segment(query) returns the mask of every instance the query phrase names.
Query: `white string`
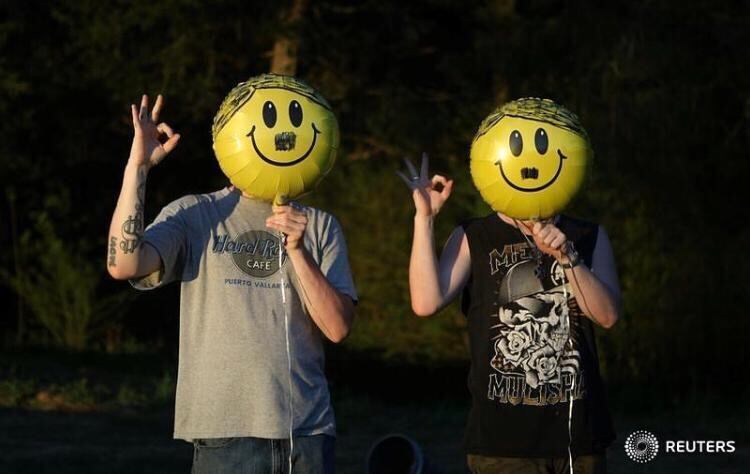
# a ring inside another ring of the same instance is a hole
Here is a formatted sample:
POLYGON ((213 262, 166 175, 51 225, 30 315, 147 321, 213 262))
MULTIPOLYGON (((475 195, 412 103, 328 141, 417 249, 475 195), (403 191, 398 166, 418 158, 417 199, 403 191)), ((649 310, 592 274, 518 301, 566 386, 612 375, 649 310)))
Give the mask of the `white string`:
MULTIPOLYGON (((572 373, 572 380, 568 412, 568 446, 569 468, 570 474, 574 474, 572 451, 572 417, 573 411, 574 393, 576 385, 576 373, 572 373)), ((573 351, 572 333, 571 328, 570 307, 566 313, 568 332, 568 343, 570 347, 573 351)), ((539 252, 538 248, 526 235, 521 228, 517 220, 513 219, 517 229, 519 230, 529 246, 529 247, 534 248, 539 252)), ((563 291, 565 304, 568 305, 568 286, 569 282, 563 269, 562 276, 563 274, 563 291)), ((574 279, 576 275, 573 273, 574 279)))
MULTIPOLYGON (((570 474, 574 474, 572 450, 572 420, 574 395, 576 384, 576 375, 575 371, 572 375, 572 380, 568 413, 568 435, 569 437, 568 448, 569 466, 570 474)), ((568 308, 568 312, 566 313, 568 330, 568 342, 572 351, 573 348, 572 335, 572 328, 570 314, 570 308, 568 308)), ((564 300, 568 306, 568 286, 569 282, 563 269, 563 281, 564 300)))
POLYGON ((279 269, 281 284, 282 304, 284 312, 286 349, 288 365, 288 386, 289 390, 288 395, 289 425, 289 436, 290 448, 288 461, 289 467, 289 474, 292 474, 292 456, 294 447, 293 436, 293 426, 294 420, 293 405, 292 366, 289 331, 289 316, 286 303, 285 281, 282 266, 284 252, 285 238, 284 234, 280 232, 279 253, 279 269))

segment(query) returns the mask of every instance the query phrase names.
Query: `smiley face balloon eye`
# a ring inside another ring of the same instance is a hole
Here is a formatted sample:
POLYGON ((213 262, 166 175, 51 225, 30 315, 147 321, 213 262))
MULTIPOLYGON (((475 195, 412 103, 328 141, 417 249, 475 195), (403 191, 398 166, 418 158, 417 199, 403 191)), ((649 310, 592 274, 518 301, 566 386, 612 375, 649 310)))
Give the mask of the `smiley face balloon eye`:
POLYGON ((518 130, 515 130, 511 133, 509 141, 509 145, 511 152, 514 156, 518 156, 522 153, 523 149, 523 142, 521 134, 518 130))
POLYGON ((276 124, 277 118, 277 113, 275 105, 270 101, 266 101, 263 106, 263 119, 265 124, 268 128, 272 128, 276 124))
POLYGON ((303 114, 302 108, 298 101, 294 100, 289 104, 289 114, 290 120, 293 126, 298 127, 302 124, 303 114))
POLYGON ((538 128, 535 134, 535 145, 536 149, 539 154, 544 154, 547 152, 549 143, 547 134, 543 128, 538 128))

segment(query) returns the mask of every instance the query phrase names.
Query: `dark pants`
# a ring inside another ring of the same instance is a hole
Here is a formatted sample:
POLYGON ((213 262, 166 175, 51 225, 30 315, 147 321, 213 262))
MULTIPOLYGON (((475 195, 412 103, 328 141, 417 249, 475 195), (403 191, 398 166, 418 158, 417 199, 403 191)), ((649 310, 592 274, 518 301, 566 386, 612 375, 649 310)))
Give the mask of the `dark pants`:
MULTIPOLYGON (((289 462, 290 444, 288 439, 267 439, 247 437, 235 438, 194 439, 194 453, 192 474, 289 474, 289 462)), ((292 473, 297 474, 334 474, 334 454, 335 438, 324 435, 294 437, 292 460, 292 473)))
MULTIPOLYGON (((490 457, 468 454, 467 461, 471 474, 570 474, 569 458, 512 458, 490 457)), ((574 458, 573 463, 573 474, 606 474, 606 459, 604 454, 599 455, 587 455, 574 458)))

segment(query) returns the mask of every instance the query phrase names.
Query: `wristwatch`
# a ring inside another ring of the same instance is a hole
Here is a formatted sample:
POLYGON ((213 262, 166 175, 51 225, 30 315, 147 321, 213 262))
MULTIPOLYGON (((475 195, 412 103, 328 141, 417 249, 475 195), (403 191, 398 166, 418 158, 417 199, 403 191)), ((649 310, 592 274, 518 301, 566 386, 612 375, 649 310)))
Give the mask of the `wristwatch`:
POLYGON ((568 261, 565 263, 559 263, 563 269, 571 269, 577 266, 581 263, 580 257, 572 242, 567 242, 567 252, 566 250, 565 255, 568 261))

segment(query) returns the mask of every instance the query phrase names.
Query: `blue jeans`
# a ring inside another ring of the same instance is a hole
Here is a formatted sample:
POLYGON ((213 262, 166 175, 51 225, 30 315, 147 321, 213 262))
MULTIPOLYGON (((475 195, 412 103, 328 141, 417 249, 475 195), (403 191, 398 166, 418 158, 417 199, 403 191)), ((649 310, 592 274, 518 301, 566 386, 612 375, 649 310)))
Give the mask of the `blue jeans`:
MULTIPOLYGON (((269 439, 246 437, 232 438, 194 439, 194 453, 192 474, 289 474, 289 460, 290 444, 288 439, 269 439)), ((334 474, 334 456, 335 438, 327 435, 294 437, 292 460, 292 474, 334 474)))

